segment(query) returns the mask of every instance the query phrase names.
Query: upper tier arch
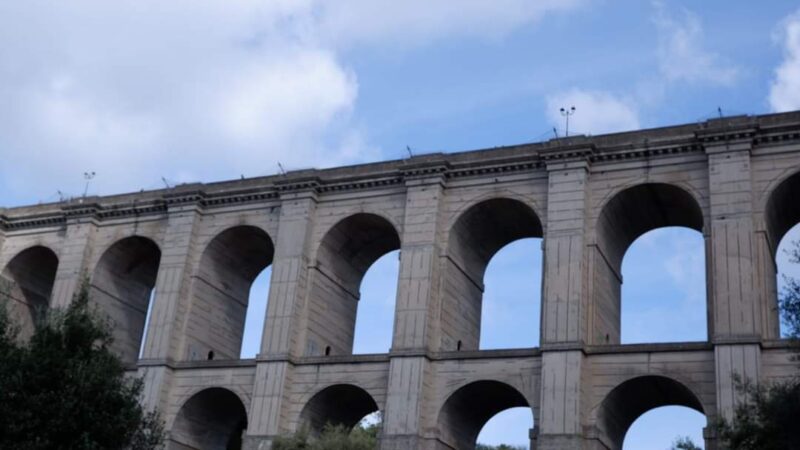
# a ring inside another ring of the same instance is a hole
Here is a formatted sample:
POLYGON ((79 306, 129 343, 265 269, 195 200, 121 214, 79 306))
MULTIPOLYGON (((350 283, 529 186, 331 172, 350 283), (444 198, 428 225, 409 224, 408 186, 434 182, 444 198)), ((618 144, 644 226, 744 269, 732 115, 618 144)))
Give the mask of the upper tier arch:
POLYGON ((55 252, 48 247, 36 245, 27 248, 14 255, 2 271, 2 278, 5 286, 0 287, 0 295, 7 298, 9 302, 7 306, 13 319, 19 319, 19 330, 21 339, 28 339, 33 333, 35 324, 39 315, 44 313, 50 306, 50 301, 59 261, 55 252))
POLYGON ((699 201, 691 192, 677 185, 665 183, 642 183, 619 190, 609 197, 599 208, 600 212, 595 225, 597 243, 614 269, 619 272, 625 252, 636 239, 647 232, 662 227, 683 226, 703 233, 704 219, 703 210, 699 201))
POLYGON ((360 284, 369 267, 382 256, 391 251, 400 249, 401 241, 397 229, 386 217, 371 213, 356 213, 343 218, 325 232, 319 243, 313 263, 309 288, 309 303, 307 307, 308 326, 305 332, 305 355, 337 355, 352 354, 357 306, 360 296, 360 284))
POLYGON ((238 359, 241 351, 244 327, 251 286, 258 275, 272 263, 274 255, 273 241, 264 229, 250 225, 236 225, 219 232, 208 242, 203 251, 193 276, 192 291, 192 307, 187 318, 184 358, 189 360, 206 359, 238 359))
POLYGON ((795 225, 800 222, 800 188, 800 171, 793 171, 778 182, 773 189, 769 191, 765 208, 765 218, 770 247, 773 253, 775 253, 780 242, 787 232, 795 225))
POLYGON ((125 363, 133 363, 138 359, 148 308, 156 282, 161 256, 161 251, 157 244, 148 238, 136 235, 118 240, 108 247, 98 261, 92 273, 90 284, 90 299, 113 321, 114 341, 111 347, 118 352, 125 363))

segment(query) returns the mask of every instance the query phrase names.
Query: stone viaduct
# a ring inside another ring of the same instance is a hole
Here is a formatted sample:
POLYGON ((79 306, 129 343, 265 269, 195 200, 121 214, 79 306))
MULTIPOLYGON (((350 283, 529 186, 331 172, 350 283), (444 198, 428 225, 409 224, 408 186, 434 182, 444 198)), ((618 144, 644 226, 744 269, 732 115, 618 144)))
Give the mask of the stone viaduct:
MULTIPOLYGON (((382 449, 473 449, 479 429, 496 413, 518 405, 532 408, 531 445, 539 449, 620 449, 628 427, 643 413, 658 406, 683 405, 713 418, 730 414, 737 397, 731 378, 734 373, 764 380, 790 376, 797 371, 786 342, 779 340, 775 253, 782 236, 800 220, 800 112, 733 117, 686 125, 591 137, 578 136, 531 144, 449 154, 428 154, 402 160, 215 183, 182 185, 175 188, 0 210, 0 269, 10 285, 8 307, 29 324, 32 309, 67 305, 85 273, 91 278, 91 300, 114 319, 117 351, 146 382, 145 404, 163 411, 172 449, 268 448, 273 437, 305 426, 314 431, 327 422, 353 425, 370 412, 383 411, 382 449), (704 342, 620 345, 621 260, 630 244, 646 231, 665 226, 685 226, 701 232, 706 242, 708 339, 704 342), (490 258, 504 245, 524 237, 543 237, 544 264, 539 349, 478 350, 484 271, 490 258), (401 256, 391 352, 353 356, 352 347, 360 282, 367 268, 379 257, 398 248, 401 256), (260 352, 255 359, 238 359, 249 288, 257 273, 272 264, 269 300, 260 352)), ((705 430, 707 448, 717 448, 711 428, 705 430)))

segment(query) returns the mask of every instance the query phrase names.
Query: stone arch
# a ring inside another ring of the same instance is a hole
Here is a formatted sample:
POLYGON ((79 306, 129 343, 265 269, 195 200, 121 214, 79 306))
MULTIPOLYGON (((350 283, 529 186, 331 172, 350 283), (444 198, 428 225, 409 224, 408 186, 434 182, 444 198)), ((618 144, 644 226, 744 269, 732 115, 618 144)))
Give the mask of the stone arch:
POLYGON ((698 200, 691 192, 674 184, 660 183, 642 183, 622 189, 609 198, 602 206, 596 224, 597 242, 609 263, 618 271, 627 248, 640 236, 654 229, 672 226, 683 226, 703 233, 704 218, 703 210, 698 200))
POLYGON ((366 390, 351 384, 337 384, 322 389, 313 395, 305 405, 302 410, 299 417, 299 429, 305 428, 313 435, 318 435, 326 424, 339 425, 351 428, 358 424, 364 417, 379 410, 378 404, 366 390))
POLYGON ((175 447, 183 449, 210 450, 241 450, 242 436, 247 427, 247 412, 244 404, 235 393, 225 388, 214 387, 201 390, 193 395, 181 406, 170 430, 168 439, 175 447))
POLYGON ((238 359, 240 354, 250 290, 253 282, 259 274, 272 263, 274 255, 274 245, 269 235, 263 229, 250 225, 238 225, 224 230, 215 235, 207 244, 200 258, 192 280, 192 306, 191 313, 187 318, 185 356, 188 360, 208 359, 210 354, 215 359, 238 359))
MULTIPOLYGON (((544 208, 542 208, 537 200, 531 196, 522 194, 509 189, 497 189, 489 192, 481 193, 465 200, 451 213, 448 220, 447 229, 451 229, 459 220, 465 212, 471 209, 475 206, 491 200, 500 199, 510 200, 520 202, 537 213, 537 217, 542 218, 545 212, 544 208)), ((542 224, 543 229, 545 225, 545 220, 539 220, 542 224)))
POLYGON ((628 187, 617 192, 603 204, 596 222, 596 243, 592 257, 594 292, 593 342, 617 344, 620 340, 621 289, 622 281, 621 269, 623 257, 633 242, 645 233, 659 228, 676 226, 689 228, 702 233, 704 225, 703 210, 696 197, 684 188, 672 184, 660 183, 644 183, 628 187))
POLYGON ((800 171, 796 171, 781 180, 768 194, 765 209, 765 219, 768 239, 772 253, 774 258, 777 248, 785 234, 795 225, 800 223, 800 210, 797 206, 800 195, 800 171))
POLYGON ((797 206, 797 200, 800 195, 800 171, 795 169, 776 180, 768 189, 764 208, 765 240, 756 242, 760 247, 760 255, 761 267, 764 272, 764 300, 762 304, 762 314, 764 318, 763 329, 766 338, 780 338, 780 309, 778 301, 779 293, 779 271, 786 268, 779 267, 779 249, 782 242, 791 229, 800 222, 800 210, 797 206))
POLYGON ((59 261, 55 253, 48 247, 37 245, 23 250, 15 255, 4 268, 2 272, 2 280, 4 285, 0 294, 8 299, 7 307, 13 319, 20 324, 20 338, 26 340, 32 335, 38 315, 44 312, 50 305, 51 296, 59 261))
POLYGON ((509 384, 492 380, 482 380, 469 383, 459 388, 449 395, 440 410, 437 418, 438 438, 444 445, 456 449, 471 449, 475 448, 477 438, 481 430, 492 417, 505 410, 517 407, 530 407, 529 403, 523 394, 509 384))
POLYGON ((118 352, 124 363, 134 363, 138 358, 148 309, 158 273, 161 253, 157 244, 150 239, 140 236, 130 236, 117 241, 107 248, 97 263, 91 278, 90 293, 91 301, 99 306, 110 318, 113 324, 114 341, 111 347, 118 352))
POLYGON ((447 244, 447 257, 443 260, 444 268, 444 283, 442 316, 439 320, 441 325, 441 340, 440 347, 444 350, 455 350, 460 340, 463 350, 474 350, 479 348, 480 334, 481 311, 484 288, 483 280, 486 269, 491 259, 501 248, 519 239, 535 237, 543 238, 543 227, 540 219, 531 206, 519 200, 506 197, 493 197, 474 204, 461 213, 450 228, 447 244))
POLYGON ((635 420, 645 413, 653 409, 664 406, 685 406, 706 415, 705 410, 702 403, 696 394, 684 384, 672 378, 656 375, 647 375, 630 379, 620 384, 610 391, 599 406, 597 412, 597 425, 601 439, 606 447, 612 450, 618 450, 622 448, 626 433, 635 420))
POLYGON ((357 305, 360 295, 359 289, 365 273, 374 262, 385 254, 400 248, 400 237, 398 232, 389 220, 379 215, 370 213, 357 213, 342 219, 327 231, 320 242, 312 269, 310 284, 309 302, 307 306, 306 355, 322 355, 325 349, 330 347, 328 354, 352 354, 357 305))

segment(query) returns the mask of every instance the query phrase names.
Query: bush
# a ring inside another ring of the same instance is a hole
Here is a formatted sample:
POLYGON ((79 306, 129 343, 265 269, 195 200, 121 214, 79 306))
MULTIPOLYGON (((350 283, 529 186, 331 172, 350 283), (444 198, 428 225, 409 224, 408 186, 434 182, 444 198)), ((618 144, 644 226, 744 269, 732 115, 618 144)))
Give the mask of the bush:
POLYGON ((21 342, 17 337, 17 327, 7 313, 5 305, 0 305, 0 426, 0 448, 23 450, 53 449, 108 450, 121 449, 146 450, 159 448, 163 440, 163 427, 156 412, 145 412, 138 401, 143 387, 143 380, 126 378, 125 368, 119 358, 109 350, 112 339, 109 324, 89 309, 88 283, 84 282, 67 310, 52 310, 39 319, 29 342, 21 342))

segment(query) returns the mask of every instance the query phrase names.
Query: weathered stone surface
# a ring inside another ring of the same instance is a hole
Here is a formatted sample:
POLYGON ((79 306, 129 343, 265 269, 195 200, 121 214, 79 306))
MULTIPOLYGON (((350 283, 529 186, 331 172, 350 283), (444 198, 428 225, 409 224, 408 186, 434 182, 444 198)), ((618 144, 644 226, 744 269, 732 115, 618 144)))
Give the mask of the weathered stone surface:
MULTIPOLYGON (((94 301, 116 322, 117 349, 145 380, 145 405, 163 410, 173 449, 220 448, 241 443, 247 449, 267 449, 275 436, 307 426, 316 432, 326 420, 348 424, 377 409, 384 414, 382 449, 458 449, 471 447, 480 428, 495 413, 514 406, 530 406, 537 424, 530 424, 531 444, 540 449, 619 449, 630 423, 650 408, 672 404, 688 406, 712 419, 730 414, 737 400, 731 379, 734 373, 762 379, 784 378, 796 373, 785 344, 778 339, 774 254, 781 238, 800 218, 800 112, 752 117, 734 117, 687 125, 594 137, 574 137, 541 143, 460 153, 423 155, 406 160, 289 174, 0 210, 0 264, 13 310, 29 324, 34 308, 67 304, 84 273, 90 276, 94 301), (629 244, 648 230, 676 224, 702 232, 706 243, 709 339, 698 343, 620 345, 620 264, 629 244), (478 351, 484 271, 489 260, 505 244, 524 237, 542 237, 545 258, 542 292, 541 349, 478 351), (375 259, 398 248, 401 255, 392 351, 381 355, 351 355, 360 281, 375 259), (272 264, 273 270, 261 351, 256 360, 238 360, 249 287, 257 273, 272 264), (153 289, 149 330, 142 332, 153 289)), ((707 449, 715 446, 713 433, 707 432, 707 449)))

